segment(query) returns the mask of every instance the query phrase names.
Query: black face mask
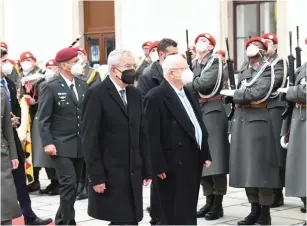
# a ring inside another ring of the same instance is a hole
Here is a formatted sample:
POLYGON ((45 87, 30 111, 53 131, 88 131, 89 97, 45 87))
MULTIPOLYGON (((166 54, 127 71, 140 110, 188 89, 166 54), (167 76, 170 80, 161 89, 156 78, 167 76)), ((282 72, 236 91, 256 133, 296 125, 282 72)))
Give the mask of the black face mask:
POLYGON ((131 85, 129 84, 134 84, 136 76, 136 71, 133 69, 129 69, 124 71, 119 71, 123 73, 122 74, 121 81, 126 84, 131 85))

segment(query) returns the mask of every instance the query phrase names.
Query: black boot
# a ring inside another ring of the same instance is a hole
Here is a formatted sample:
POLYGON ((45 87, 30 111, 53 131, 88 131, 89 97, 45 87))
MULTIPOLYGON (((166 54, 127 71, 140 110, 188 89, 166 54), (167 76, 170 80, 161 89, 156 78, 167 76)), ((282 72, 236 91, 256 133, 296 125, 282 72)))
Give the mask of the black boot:
POLYGON ((261 214, 261 208, 259 204, 260 203, 252 203, 251 206, 251 212, 244 220, 237 222, 237 225, 252 225, 256 223, 261 214))
POLYGON ((83 190, 76 198, 76 200, 81 200, 89 198, 88 197, 88 186, 85 186, 83 190))
POLYGON ((272 205, 271 204, 271 208, 274 208, 279 207, 284 205, 284 199, 282 191, 284 189, 277 188, 279 189, 273 189, 274 193, 274 201, 272 205))
POLYGON ((40 182, 38 181, 34 181, 34 182, 28 185, 27 184, 28 192, 35 192, 40 190, 40 182))
POLYGON ((220 218, 223 217, 223 206, 222 208, 223 195, 215 195, 213 204, 211 210, 205 215, 205 219, 208 220, 215 220, 220 218))
POLYGON ((302 213, 306 213, 306 197, 302 197, 301 199, 304 205, 303 206, 300 210, 302 213))
POLYGON ((85 184, 83 183, 79 183, 78 185, 77 192, 77 196, 82 193, 82 192, 84 189, 85 184))
POLYGON ((49 197, 50 196, 59 195, 60 191, 60 187, 59 183, 57 179, 54 179, 54 183, 53 181, 54 186, 53 189, 48 192, 49 197))
POLYGON ((52 189, 53 191, 54 186, 55 185, 51 182, 45 189, 41 189, 39 190, 39 194, 48 194, 52 189))
POLYGON ((256 223, 256 225, 271 225, 270 207, 271 206, 266 205, 268 206, 261 206, 261 214, 256 223))
POLYGON ((205 206, 202 207, 197 213, 197 218, 205 217, 205 216, 210 210, 213 204, 214 199, 214 195, 208 195, 210 196, 206 196, 206 202, 205 206))

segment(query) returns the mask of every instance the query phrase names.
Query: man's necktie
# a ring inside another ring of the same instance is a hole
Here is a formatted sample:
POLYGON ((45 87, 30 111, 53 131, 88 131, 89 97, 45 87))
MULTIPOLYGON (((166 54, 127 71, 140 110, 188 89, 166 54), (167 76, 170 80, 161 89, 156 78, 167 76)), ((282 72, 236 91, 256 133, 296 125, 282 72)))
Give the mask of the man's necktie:
POLYGON ((71 84, 70 87, 72 93, 77 102, 78 102, 78 99, 75 93, 73 88, 74 86, 74 84, 71 84))
POLYGON ((2 78, 1 81, 1 83, 6 92, 7 96, 8 96, 8 100, 10 105, 10 111, 11 109, 11 97, 10 92, 7 85, 5 80, 2 78))
POLYGON ((184 90, 182 90, 177 94, 182 97, 184 101, 184 107, 191 121, 194 126, 195 130, 195 137, 200 148, 201 148, 202 140, 202 131, 197 119, 194 111, 190 103, 185 94, 184 90))
POLYGON ((126 91, 125 90, 121 90, 119 91, 120 95, 120 96, 122 100, 125 107, 127 107, 127 104, 125 96, 126 91))

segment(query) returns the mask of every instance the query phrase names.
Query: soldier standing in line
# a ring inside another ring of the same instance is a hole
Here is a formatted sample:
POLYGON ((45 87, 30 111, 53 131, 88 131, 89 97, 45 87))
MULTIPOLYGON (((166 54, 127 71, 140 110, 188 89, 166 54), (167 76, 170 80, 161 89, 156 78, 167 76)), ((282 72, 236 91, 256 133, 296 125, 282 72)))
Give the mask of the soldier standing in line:
POLYGON ((274 68, 272 68, 270 63, 264 60, 263 55, 268 49, 268 43, 263 39, 259 37, 255 37, 248 40, 245 46, 246 54, 249 59, 249 65, 243 68, 239 75, 238 86, 237 90, 222 90, 221 94, 227 96, 233 97, 233 101, 236 105, 236 109, 231 122, 231 137, 229 183, 230 187, 245 188, 247 197, 251 205, 251 213, 243 220, 238 222, 238 225, 251 225, 255 224, 266 225, 271 225, 270 207, 274 201, 273 189, 280 187, 278 160, 276 151, 271 117, 268 110, 266 101, 272 93, 274 86, 274 68))
POLYGON ((285 101, 279 101, 279 92, 276 90, 281 87, 285 87, 286 83, 287 72, 288 68, 286 59, 279 56, 277 52, 278 46, 278 38, 275 34, 267 33, 261 36, 261 38, 265 39, 268 44, 268 50, 264 54, 264 58, 271 63, 271 67, 273 68, 275 77, 274 85, 272 95, 267 99, 268 109, 271 117, 274 134, 275 146, 277 150, 280 172, 279 174, 282 187, 274 189, 274 202, 271 207, 273 208, 282 206, 284 204, 283 189, 285 182, 285 176, 286 154, 286 150, 280 146, 280 133, 282 125, 282 120, 281 115, 284 110, 286 105, 285 101))
POLYGON ((216 42, 213 36, 207 33, 204 33, 197 36, 195 40, 196 48, 198 55, 198 60, 194 63, 194 67, 193 71, 194 75, 194 79, 192 85, 197 97, 201 108, 203 120, 207 130, 210 135, 208 139, 209 147, 212 159, 212 164, 210 168, 204 168, 202 173, 201 184, 203 188, 203 193, 206 198, 206 204, 197 213, 197 217, 205 217, 206 220, 214 220, 223 217, 223 209, 222 205, 223 197, 227 191, 227 175, 229 171, 229 143, 227 139, 228 123, 223 102, 222 97, 219 93, 223 87, 223 67, 221 58, 215 56, 213 52, 216 42))
POLYGON ((136 81, 138 80, 139 76, 143 73, 144 69, 152 63, 152 61, 149 54, 150 54, 149 50, 152 43, 153 42, 147 41, 142 44, 142 47, 144 55, 140 60, 136 69, 137 77, 136 76, 136 81))

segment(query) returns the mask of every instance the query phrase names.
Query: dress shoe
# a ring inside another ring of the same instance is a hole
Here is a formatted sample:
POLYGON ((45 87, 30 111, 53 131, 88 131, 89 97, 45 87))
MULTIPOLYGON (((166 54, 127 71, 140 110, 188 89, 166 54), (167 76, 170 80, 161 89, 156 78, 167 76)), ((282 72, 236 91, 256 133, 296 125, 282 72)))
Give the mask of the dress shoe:
POLYGON ((271 225, 270 207, 271 206, 261 206, 261 214, 256 223, 256 225, 271 225))
POLYGON ((301 198, 301 199, 304 205, 302 205, 304 206, 300 208, 300 210, 302 213, 306 213, 306 197, 305 197, 301 198))
POLYGON ((54 183, 50 183, 45 189, 41 189, 39 190, 39 194, 47 194, 52 190, 54 189, 55 185, 54 183))
POLYGON ((261 206, 257 203, 252 203, 251 206, 251 212, 245 219, 238 222, 237 221, 237 225, 254 225, 257 221, 261 214, 261 206))
POLYGON ((35 192, 40 190, 40 183, 36 181, 34 181, 34 182, 27 186, 28 190, 28 192, 35 192))
POLYGON ((76 198, 76 200, 81 200, 89 198, 88 197, 88 188, 86 187, 85 186, 83 190, 76 198))
POLYGON ((205 217, 205 216, 210 210, 213 204, 214 199, 214 195, 208 195, 210 196, 206 196, 206 202, 205 206, 202 207, 197 213, 197 218, 205 217))
POLYGON ((215 195, 214 200, 212 207, 209 212, 205 215, 205 219, 208 220, 216 220, 222 217, 223 217, 223 209, 222 205, 223 195, 215 195))
POLYGON ((83 189, 84 191, 84 185, 85 187, 84 183, 79 183, 78 185, 77 192, 77 196, 82 193, 83 189))
POLYGON ((147 212, 150 213, 151 207, 149 205, 146 209, 147 212))
POLYGON ((56 187, 52 189, 52 190, 48 192, 48 195, 51 196, 59 195, 60 193, 59 186, 56 186, 56 187))
POLYGON ((25 225, 46 225, 52 222, 53 220, 50 218, 44 220, 38 217, 34 218, 36 219, 29 219, 25 220, 25 225))
POLYGON ((271 208, 274 208, 279 207, 284 205, 284 197, 282 191, 282 189, 274 189, 274 201, 272 205, 271 204, 271 208))

